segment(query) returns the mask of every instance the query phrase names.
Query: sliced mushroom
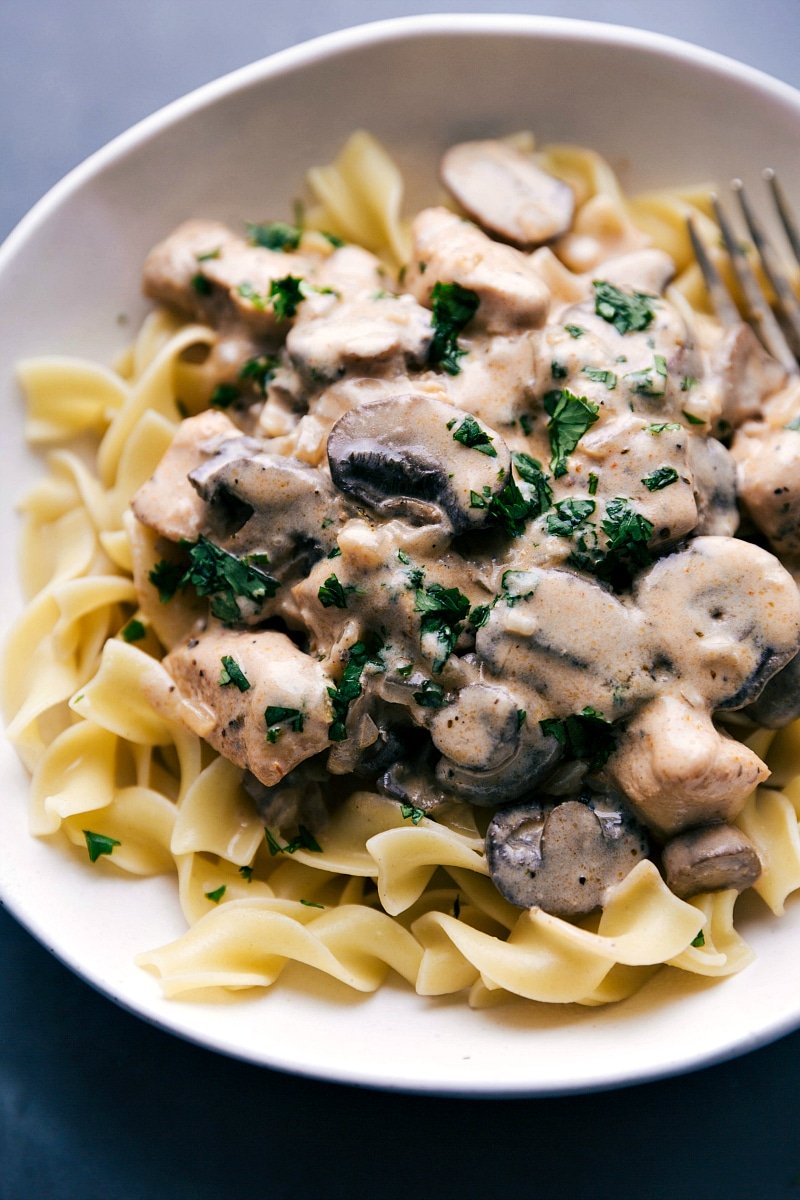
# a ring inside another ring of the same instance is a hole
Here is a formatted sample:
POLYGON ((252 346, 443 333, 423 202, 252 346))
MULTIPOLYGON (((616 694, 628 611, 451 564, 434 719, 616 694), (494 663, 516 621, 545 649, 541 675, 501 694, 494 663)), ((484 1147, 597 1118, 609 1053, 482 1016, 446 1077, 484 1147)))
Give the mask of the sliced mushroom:
POLYGON ((433 742, 443 755, 436 768, 436 778, 445 789, 468 799, 475 804, 489 806, 516 798, 546 777, 561 755, 562 749, 556 738, 542 733, 537 722, 528 722, 518 702, 505 687, 476 682, 460 690, 453 704, 436 712, 429 725, 433 742))
POLYGON ((720 824, 685 832, 669 841, 663 850, 662 861, 667 886, 680 898, 686 899, 704 892, 734 889, 740 892, 751 886, 761 876, 762 864, 755 846, 743 832, 733 825, 720 824))
POLYGON ((316 832, 324 828, 329 818, 329 810, 325 798, 327 790, 324 786, 328 780, 323 756, 317 756, 300 763, 273 787, 268 787, 249 771, 245 771, 243 777, 243 788, 255 803, 260 818, 266 826, 280 831, 283 836, 290 838, 297 835, 300 824, 316 832))
POLYGON ((648 852, 646 834, 620 802, 611 797, 598 797, 587 803, 572 799, 559 803, 522 803, 498 810, 490 822, 486 837, 486 853, 492 879, 496 887, 509 902, 523 908, 538 907, 554 915, 568 917, 586 914, 603 904, 608 890, 622 881, 648 852))
POLYGON ((452 147, 443 156, 440 171, 443 184, 468 215, 489 233, 524 250, 531 250, 565 233, 572 223, 575 205, 574 193, 567 184, 539 168, 532 159, 506 142, 487 140, 462 143, 452 147))
POLYGON ((420 394, 400 396, 374 402, 344 414, 335 424, 328 438, 328 458, 332 480, 341 491, 353 496, 384 517, 403 516, 425 523, 445 522, 456 532, 485 525, 490 518, 489 503, 504 487, 510 473, 510 452, 497 432, 454 407, 420 394), (481 499, 480 507, 473 503, 476 495, 481 499))
POLYGON ((756 723, 767 728, 774 729, 782 728, 800 716, 800 653, 769 680, 756 700, 744 709, 745 714, 756 723))
POLYGON ((737 477, 736 464, 730 452, 713 436, 688 435, 686 439, 695 497, 698 510, 698 519, 695 536, 705 535, 733 537, 738 527, 740 518, 737 503, 737 477))
POLYGON ((194 417, 182 421, 169 448, 150 479, 138 489, 131 502, 132 510, 139 521, 170 541, 195 541, 204 528, 206 520, 206 507, 188 479, 190 473, 215 456, 224 456, 224 446, 229 441, 241 445, 241 432, 222 412, 208 410, 194 417))
POLYGON ((679 671, 711 709, 740 708, 755 699, 769 678, 796 654, 800 644, 800 598, 794 580, 774 556, 754 545, 735 538, 706 536, 695 538, 687 548, 660 560, 641 576, 634 595, 648 622, 654 643, 661 643, 679 671), (675 612, 682 614, 679 628, 666 642, 664 632, 675 628, 675 612))
POLYGON ((332 718, 328 689, 335 686, 319 662, 299 650, 284 633, 269 630, 254 632, 212 628, 175 649, 162 661, 181 695, 193 701, 194 709, 206 712, 208 718, 191 729, 231 761, 251 771, 265 786, 272 787, 304 760, 327 748, 329 725, 332 718), (231 659, 243 678, 223 660, 231 659))
POLYGON ((239 555, 267 554, 270 573, 281 580, 307 574, 311 566, 334 547, 337 533, 349 515, 348 507, 321 471, 290 457, 259 452, 260 444, 243 438, 238 449, 226 444, 218 457, 208 461, 190 474, 189 480, 208 504, 208 520, 214 538, 230 552, 239 555))

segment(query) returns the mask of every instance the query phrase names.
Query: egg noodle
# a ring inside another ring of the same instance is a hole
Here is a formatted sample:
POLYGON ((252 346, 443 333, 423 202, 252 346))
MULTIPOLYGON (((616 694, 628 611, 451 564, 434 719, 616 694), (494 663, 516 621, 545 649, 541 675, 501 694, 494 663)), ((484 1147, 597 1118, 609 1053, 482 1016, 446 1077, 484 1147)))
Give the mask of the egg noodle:
MULTIPOLYGON (((263 822, 241 784, 241 771, 165 712, 181 703, 160 660, 165 651, 138 605, 133 579, 130 497, 154 473, 183 416, 204 406, 197 351, 215 344, 214 330, 153 311, 116 369, 71 357, 38 357, 19 364, 28 406, 27 436, 34 446, 47 448, 47 473, 20 504, 24 522, 20 560, 26 605, 7 642, 3 695, 9 736, 31 776, 30 829, 38 837, 62 837, 89 852, 86 870, 144 875, 175 872, 188 930, 176 942, 141 953, 137 963, 158 977, 167 996, 221 986, 233 989, 270 986, 289 962, 305 963, 362 992, 373 992, 392 970, 425 997, 465 990, 478 1009, 514 997, 594 1006, 630 996, 663 964, 712 978, 738 972, 753 956, 734 926, 734 890, 679 899, 668 889, 654 863, 643 859, 613 891, 601 912, 575 922, 509 904, 493 887, 471 805, 457 804, 442 819, 406 818, 400 807, 369 791, 356 791, 335 808, 317 848, 267 842, 263 822)), ((706 189, 665 191, 626 199, 610 165, 589 149, 550 145, 536 155, 542 167, 571 183, 577 198, 576 222, 549 265, 556 287, 559 272, 580 271, 588 238, 610 255, 649 243, 669 253, 678 267, 670 298, 703 311, 706 295, 685 234, 684 217, 691 212, 709 242, 717 242, 706 189)), ((367 134, 356 133, 333 164, 310 171, 309 182, 317 202, 306 223, 356 242, 397 266, 408 257, 408 231, 401 215, 403 180, 382 147, 367 134)), ((775 915, 800 884, 800 734, 799 721, 776 734, 759 730, 747 742, 772 768, 771 783, 752 794, 736 822, 754 843, 764 867, 754 889, 775 915)), ((176 608, 176 629, 187 618, 176 608)))

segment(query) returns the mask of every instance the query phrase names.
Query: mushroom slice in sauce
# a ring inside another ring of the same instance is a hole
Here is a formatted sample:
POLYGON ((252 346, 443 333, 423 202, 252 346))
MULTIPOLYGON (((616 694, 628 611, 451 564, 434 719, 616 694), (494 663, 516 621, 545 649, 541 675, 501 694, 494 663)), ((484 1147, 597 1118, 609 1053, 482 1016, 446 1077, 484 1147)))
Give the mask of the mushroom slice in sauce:
POLYGON ((541 802, 523 803, 497 810, 489 825, 486 837, 486 853, 492 879, 500 893, 513 904, 523 908, 539 907, 554 915, 568 917, 584 915, 603 904, 608 890, 621 882, 648 852, 646 833, 619 801, 610 797, 597 797, 588 803, 573 799, 554 804, 541 802))
POLYGON ((564 234, 571 226, 575 205, 574 193, 567 184, 542 170, 530 157, 503 141, 487 140, 462 143, 450 148, 443 157, 440 168, 442 183, 467 214, 489 233, 524 250, 531 250, 564 234))
POLYGON ((769 680, 756 700, 744 709, 745 714, 758 725, 773 729, 782 728, 800 716, 800 654, 798 654, 769 680))
POLYGON ((754 845, 742 831, 732 825, 719 824, 703 828, 690 830, 674 838, 665 846, 662 856, 662 863, 667 884, 676 895, 685 899, 704 892, 734 889, 739 892, 751 886, 760 876, 762 869, 761 861, 754 845))
POLYGON ((267 787, 273 787, 301 762, 327 748, 329 724, 332 718, 328 689, 335 686, 318 661, 300 651, 284 633, 268 630, 255 632, 213 628, 175 648, 162 662, 182 696, 191 700, 199 711, 206 710, 206 719, 197 721, 194 731, 235 764, 247 769, 267 787))
POLYGON ((794 580, 775 557, 758 547, 735 538, 706 536, 695 538, 687 548, 658 561, 640 579, 634 595, 648 623, 654 641, 661 643, 682 678, 709 709, 740 708, 757 697, 767 680, 797 653, 800 642, 800 600, 794 580))
POLYGON ((344 414, 330 432, 327 447, 331 476, 337 488, 361 501, 383 517, 405 516, 428 524, 445 520, 456 533, 484 525, 490 517, 489 501, 502 490, 509 477, 511 462, 508 448, 498 433, 463 411, 423 395, 406 395, 373 402, 344 414), (473 502, 476 495, 482 502, 479 507, 473 502))
POLYGON ((241 444, 227 443, 220 454, 190 473, 189 480, 208 505, 208 519, 217 540, 231 553, 242 554, 267 553, 270 573, 282 578, 302 567, 306 571, 335 545, 336 533, 349 514, 345 503, 322 472, 293 458, 261 452, 261 443, 242 438, 241 444))
POLYGON ((431 739, 444 756, 437 765, 436 777, 444 788, 468 799, 478 805, 491 805, 517 798, 547 775, 561 755, 562 749, 556 738, 542 733, 537 723, 528 723, 517 701, 506 688, 485 683, 474 683, 460 690, 454 704, 436 712, 430 723, 431 739))

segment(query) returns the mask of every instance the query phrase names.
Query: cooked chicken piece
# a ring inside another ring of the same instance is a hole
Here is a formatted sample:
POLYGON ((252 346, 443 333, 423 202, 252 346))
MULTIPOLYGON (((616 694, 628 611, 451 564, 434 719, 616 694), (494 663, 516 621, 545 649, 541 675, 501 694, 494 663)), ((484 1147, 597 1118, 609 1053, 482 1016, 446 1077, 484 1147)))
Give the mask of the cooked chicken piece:
POLYGON ((369 297, 339 301, 332 297, 325 297, 330 302, 314 306, 297 320, 287 337, 287 349, 292 362, 304 378, 314 384, 333 381, 355 367, 361 373, 387 372, 396 375, 412 367, 423 367, 433 334, 430 312, 408 296, 396 297, 385 292, 369 297))
POLYGON ((494 242, 469 222, 442 208, 423 210, 416 218, 412 226, 413 246, 404 284, 421 304, 431 305, 431 295, 435 284, 457 284, 475 293, 479 301, 477 312, 467 328, 495 334, 507 333, 513 330, 539 328, 546 315, 550 295, 538 272, 525 255, 508 246, 494 242))
POLYGON ((761 425, 748 424, 736 433, 732 447, 732 453, 738 465, 738 484, 739 496, 754 524, 766 535, 774 552, 783 558, 796 561, 800 554, 800 432, 792 429, 773 430, 761 425))
POLYGON ((273 631, 238 631, 213 627, 173 650, 162 662, 182 696, 208 710, 208 720, 192 729, 237 766, 247 769, 269 788, 273 786, 299 763, 327 748, 332 711, 327 689, 335 686, 318 661, 300 651, 285 634, 273 631))
POLYGON ((143 279, 145 294, 186 316, 218 327, 238 322, 260 336, 281 334, 284 324, 270 300, 270 287, 273 282, 287 278, 306 279, 317 261, 309 256, 268 249, 248 243, 219 222, 195 219, 184 223, 150 252, 145 263, 143 279))

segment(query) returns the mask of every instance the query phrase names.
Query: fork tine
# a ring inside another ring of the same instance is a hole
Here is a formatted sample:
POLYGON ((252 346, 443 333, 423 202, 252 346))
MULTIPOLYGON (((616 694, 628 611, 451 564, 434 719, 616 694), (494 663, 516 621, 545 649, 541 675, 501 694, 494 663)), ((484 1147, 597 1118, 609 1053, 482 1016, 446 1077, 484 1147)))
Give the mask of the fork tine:
POLYGON ((800 234, 777 179, 774 169, 768 168, 763 171, 763 177, 770 188, 775 206, 795 258, 800 266, 800 234))
POLYGON ((705 246, 698 234, 692 217, 687 217, 686 223, 694 254, 718 317, 722 324, 728 327, 732 327, 741 323, 741 318, 733 300, 715 265, 707 253, 705 246))
POLYGON ((745 296, 752 318, 757 324, 762 343, 773 357, 779 361, 786 371, 794 374, 798 374, 798 364, 784 335, 762 292, 759 284, 747 260, 746 250, 737 239, 722 209, 716 196, 712 196, 713 207, 732 266, 745 296))
POLYGON ((790 329, 794 352, 800 347, 800 307, 786 276, 748 200, 742 181, 738 179, 733 179, 731 186, 738 199, 739 205, 762 264, 765 273, 775 292, 779 312, 790 329))

